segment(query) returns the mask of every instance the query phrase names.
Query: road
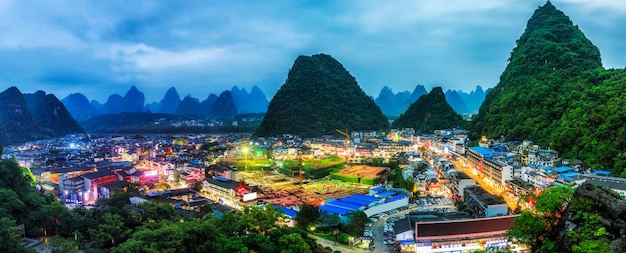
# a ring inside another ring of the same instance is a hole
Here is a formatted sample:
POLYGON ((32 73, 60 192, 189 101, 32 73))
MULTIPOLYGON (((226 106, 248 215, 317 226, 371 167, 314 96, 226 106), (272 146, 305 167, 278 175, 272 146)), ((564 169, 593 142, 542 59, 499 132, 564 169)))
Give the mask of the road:
POLYGON ((316 239, 318 244, 322 245, 322 247, 329 247, 333 249, 333 251, 339 250, 343 253, 358 253, 371 252, 373 251, 365 250, 361 249, 334 242, 314 235, 313 234, 309 234, 309 236, 316 239))
POLYGON ((404 218, 406 213, 413 211, 417 211, 421 208, 427 209, 440 208, 449 208, 455 211, 455 207, 452 205, 432 205, 430 206, 418 207, 410 208, 406 210, 400 211, 380 219, 372 225, 372 233, 374 238, 374 242, 376 247, 372 252, 379 253, 386 253, 391 252, 392 246, 384 244, 384 227, 387 223, 387 219, 394 217, 399 218, 404 218))
POLYGON ((455 160, 452 160, 456 168, 462 171, 467 175, 473 179, 484 189, 491 194, 497 196, 502 196, 511 210, 515 210, 517 207, 517 200, 511 198, 506 194, 502 192, 502 190, 495 188, 483 180, 480 176, 473 173, 471 169, 455 160))

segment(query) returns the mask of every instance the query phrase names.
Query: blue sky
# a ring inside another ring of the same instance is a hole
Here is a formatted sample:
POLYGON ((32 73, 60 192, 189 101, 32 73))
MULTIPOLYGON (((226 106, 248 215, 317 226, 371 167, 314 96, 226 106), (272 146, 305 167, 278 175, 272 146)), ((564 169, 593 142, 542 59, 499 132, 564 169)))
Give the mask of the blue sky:
MULTIPOLYGON (((376 96, 383 86, 390 86, 395 91, 412 90, 418 84, 470 91, 477 85, 490 88, 496 84, 511 51, 534 10, 546 2, 542 0, 472 1, 463 0, 329 1, 205 1, 121 1, 59 0, 45 1, 23 0, 1 0, 0 8, 0 89, 16 86, 27 94, 41 89, 61 99, 71 93, 80 92, 103 103, 114 92, 123 95, 133 84, 146 95, 146 102, 160 100, 170 86, 175 86, 182 97, 188 94, 201 99, 237 85, 248 90, 254 85, 259 86, 270 99, 285 80, 288 71, 297 56, 326 53, 339 60, 356 79, 368 95, 376 96)), ((606 0, 553 0, 553 4, 568 15, 601 51, 604 66, 608 68, 622 68, 626 66, 626 1, 606 0)))

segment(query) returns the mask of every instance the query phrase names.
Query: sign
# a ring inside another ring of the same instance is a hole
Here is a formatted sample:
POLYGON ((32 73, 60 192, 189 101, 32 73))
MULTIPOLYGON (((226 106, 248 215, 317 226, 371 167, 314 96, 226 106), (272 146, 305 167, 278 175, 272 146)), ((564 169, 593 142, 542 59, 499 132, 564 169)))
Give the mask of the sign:
POLYGON ((257 192, 253 192, 253 193, 244 194, 242 200, 245 202, 252 200, 257 199, 257 192))

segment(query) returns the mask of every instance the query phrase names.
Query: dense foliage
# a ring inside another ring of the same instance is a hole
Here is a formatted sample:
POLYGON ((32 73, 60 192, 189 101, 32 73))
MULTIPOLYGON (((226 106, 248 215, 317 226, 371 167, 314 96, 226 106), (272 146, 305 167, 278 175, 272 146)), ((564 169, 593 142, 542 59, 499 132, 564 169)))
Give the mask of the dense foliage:
POLYGON ((35 121, 47 136, 61 136, 72 133, 83 133, 84 131, 60 101, 52 94, 49 94, 44 96, 41 100, 31 112, 35 121))
POLYGON ((415 129, 417 134, 427 133, 431 133, 436 129, 448 129, 463 124, 464 121, 460 115, 446 102, 445 95, 440 87, 434 87, 430 93, 422 96, 414 103, 410 106, 408 110, 395 120, 392 125, 393 128, 405 128, 407 127, 415 129))
POLYGON ((498 83, 488 94, 476 117, 473 121, 474 139, 483 134, 490 138, 504 136, 510 139, 529 139, 562 152, 563 157, 581 158, 587 162, 590 167, 612 169, 617 174, 626 167, 624 150, 626 137, 626 112, 618 101, 623 101, 626 82, 626 70, 603 70, 599 51, 572 22, 565 14, 548 2, 543 6, 539 7, 528 22, 526 29, 519 39, 509 58, 509 62, 498 83))
POLYGON ((32 94, 23 94, 15 87, 11 87, 0 93, 0 143, 5 144, 19 143, 23 142, 60 136, 71 133, 82 133, 83 130, 69 113, 61 102, 52 94, 47 95, 42 90, 32 94))
POLYGON ((289 72, 287 80, 281 87, 270 102, 267 112, 263 121, 254 134, 260 136, 273 136, 286 133, 297 134, 307 137, 328 134, 336 134, 335 129, 365 130, 384 130, 388 128, 387 120, 373 100, 359 87, 355 79, 339 62, 328 55, 320 54, 311 56, 299 56, 289 72))
POLYGON ((516 217, 512 227, 507 233, 511 239, 528 246, 534 252, 564 252, 581 253, 604 252, 623 252, 626 245, 621 239, 625 227, 619 213, 626 206, 626 202, 616 193, 609 189, 597 186, 590 183, 586 183, 575 189, 568 186, 562 186, 547 188, 540 194, 527 196, 536 200, 535 210, 523 210, 520 216, 516 217))
POLYGON ((529 246, 533 252, 552 252, 554 245, 554 240, 553 231, 568 205, 574 191, 570 186, 559 186, 545 189, 540 195, 531 196, 536 200, 536 205, 534 210, 525 210, 521 212, 520 216, 516 217, 512 226, 507 233, 511 240, 529 246))

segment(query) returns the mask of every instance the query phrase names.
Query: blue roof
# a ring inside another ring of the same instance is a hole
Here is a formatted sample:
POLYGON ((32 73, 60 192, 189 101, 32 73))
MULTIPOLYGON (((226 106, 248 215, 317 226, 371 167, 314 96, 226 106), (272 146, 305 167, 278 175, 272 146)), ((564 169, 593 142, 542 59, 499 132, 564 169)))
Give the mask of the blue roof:
POLYGON ((600 170, 596 170, 595 173, 597 175, 606 176, 610 174, 610 171, 600 170))
POLYGON ((392 202, 398 200, 402 199, 407 198, 407 195, 405 194, 401 194, 394 196, 385 200, 386 203, 392 202))
POLYGON ((320 207, 319 205, 319 210, 322 211, 329 212, 341 215, 345 215, 348 213, 353 211, 348 209, 333 206, 327 205, 321 205, 320 207))
POLYGON ((559 175, 559 178, 563 179, 569 182, 573 181, 575 180, 571 178, 563 175, 559 175))
POLYGON ((568 173, 560 174, 563 176, 567 177, 571 177, 581 174, 577 172, 570 172, 568 173))
POLYGON ((326 205, 330 205, 339 207, 347 209, 356 210, 360 209, 362 206, 363 205, 336 200, 331 199, 331 200, 324 201, 326 205))
POLYGON ((373 202, 371 201, 367 201, 358 199, 354 199, 349 197, 345 197, 338 200, 345 202, 356 204, 363 206, 368 206, 373 202))
POLYGON ((553 170, 557 172, 558 173, 563 173, 571 171, 573 171, 576 169, 569 167, 565 166, 561 166, 561 167, 554 168, 553 170))
POLYGON ((285 214, 286 215, 292 218, 295 218, 297 211, 287 208, 278 206, 274 206, 275 209, 279 209, 283 211, 285 214))
POLYGON ((495 153, 490 150, 482 147, 477 146, 475 147, 471 147, 471 149, 479 153, 484 156, 489 156, 495 153))
POLYGON ((395 195, 398 193, 394 191, 386 191, 384 192, 378 193, 377 195, 382 198, 383 198, 395 195))
POLYGON ((350 198, 357 199, 365 200, 368 201, 373 202, 378 201, 381 199, 376 197, 360 194, 354 194, 350 196, 350 198))
POLYGON ((385 187, 379 186, 380 187, 371 188, 370 190, 374 191, 375 192, 379 192, 385 190, 385 187))

